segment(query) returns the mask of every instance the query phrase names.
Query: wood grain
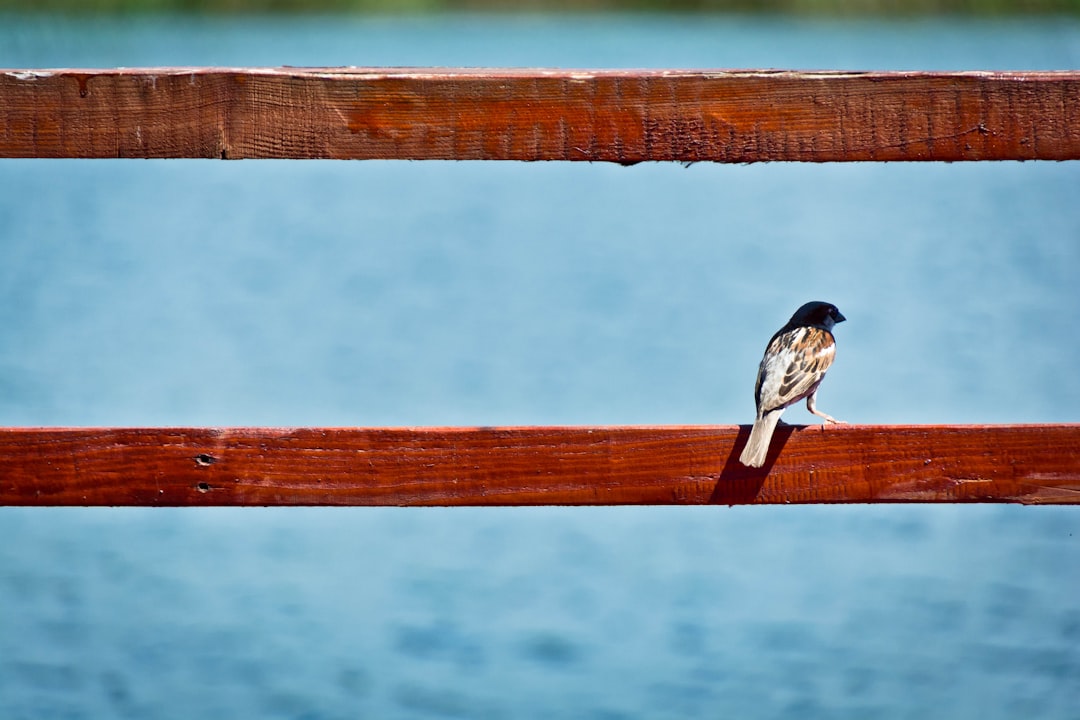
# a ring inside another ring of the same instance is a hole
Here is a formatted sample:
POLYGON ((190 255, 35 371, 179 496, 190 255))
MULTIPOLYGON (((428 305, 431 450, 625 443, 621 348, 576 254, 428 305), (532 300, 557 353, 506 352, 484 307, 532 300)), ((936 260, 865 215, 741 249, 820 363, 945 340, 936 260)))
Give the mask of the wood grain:
POLYGON ((145 69, 0 71, 0 158, 224 158, 446 159, 607 161, 628 164, 644 161, 720 162, 1080 159, 1080 72, 869 73, 752 71, 332 68, 153 68, 145 69))
POLYGON ((33 429, 0 429, 0 505, 127 505, 150 506, 259 505, 556 505, 937 502, 1006 502, 1053 504, 1080 503, 1080 425, 1021 426, 782 426, 777 432, 765 467, 754 471, 736 461, 748 436, 748 427, 614 427, 198 429, 33 429))

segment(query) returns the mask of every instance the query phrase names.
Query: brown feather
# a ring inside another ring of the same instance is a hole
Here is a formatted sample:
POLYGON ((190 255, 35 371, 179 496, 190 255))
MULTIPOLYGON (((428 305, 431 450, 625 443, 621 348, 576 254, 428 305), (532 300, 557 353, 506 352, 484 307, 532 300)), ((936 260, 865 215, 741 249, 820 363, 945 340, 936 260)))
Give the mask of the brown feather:
POLYGON ((771 410, 786 407, 806 397, 814 391, 831 365, 835 356, 835 339, 829 331, 813 327, 802 327, 777 334, 770 343, 760 368, 755 389, 759 416, 771 410), (762 397, 762 389, 769 373, 782 371, 783 375, 776 390, 767 397, 762 397), (770 364, 770 360, 787 363, 782 368, 770 364))

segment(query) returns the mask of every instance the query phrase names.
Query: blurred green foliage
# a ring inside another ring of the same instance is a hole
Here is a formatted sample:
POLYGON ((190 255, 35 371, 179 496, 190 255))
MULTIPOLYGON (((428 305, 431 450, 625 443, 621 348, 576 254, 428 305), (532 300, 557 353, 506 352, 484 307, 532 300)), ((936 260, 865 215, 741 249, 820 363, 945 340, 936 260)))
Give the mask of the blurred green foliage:
POLYGON ((0 0, 0 10, 88 13, 161 12, 224 13, 301 12, 350 12, 405 13, 467 11, 515 12, 572 11, 582 12, 619 11, 752 12, 839 15, 914 15, 937 14, 987 15, 998 14, 1080 14, 1080 0, 526 0, 522 1, 508 0, 0 0))

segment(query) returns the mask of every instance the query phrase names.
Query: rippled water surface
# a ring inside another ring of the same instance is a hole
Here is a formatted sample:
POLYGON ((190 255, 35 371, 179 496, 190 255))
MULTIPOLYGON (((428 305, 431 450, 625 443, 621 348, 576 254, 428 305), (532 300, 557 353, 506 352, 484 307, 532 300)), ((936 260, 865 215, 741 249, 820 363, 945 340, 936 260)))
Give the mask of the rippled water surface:
MULTIPOLYGON (((768 336, 806 299, 831 299, 850 320, 838 329, 839 356, 818 398, 821 409, 852 422, 1067 422, 1076 420, 1080 249, 1080 166, 1043 163, 711 166, 554 164, 0 160, 0 423, 8 425, 322 425, 748 423, 754 370, 768 336)), ((521 717, 1076 718, 1080 700, 1080 515, 1062 508, 888 506, 884 507, 423 510, 0 510, 0 717, 71 717, 521 717)), ((1080 65, 1080 24, 1073 20, 882 23, 664 17, 113 20, 2 16, 0 67, 195 65, 523 65, 594 67, 761 67, 870 69, 1068 69, 1080 65)))

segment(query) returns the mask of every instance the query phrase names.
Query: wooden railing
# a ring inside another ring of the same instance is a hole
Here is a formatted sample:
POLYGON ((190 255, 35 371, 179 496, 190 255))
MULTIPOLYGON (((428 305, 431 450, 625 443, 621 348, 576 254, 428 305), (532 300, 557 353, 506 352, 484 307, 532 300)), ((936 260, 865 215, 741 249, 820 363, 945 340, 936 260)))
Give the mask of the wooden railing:
POLYGON ((982 73, 858 73, 751 71, 612 71, 341 68, 311 69, 158 68, 113 70, 0 70, 0 157, 438 159, 721 162, 1080 159, 1080 72, 982 73))
MULTIPOLYGON (((1080 72, 1000 73, 818 73, 759 71, 611 71, 340 68, 314 69, 161 68, 121 70, 0 70, 0 158, 246 158, 437 159, 724 162, 1080 159, 1080 72)), ((1080 503, 1080 425, 1025 426, 885 426, 781 427, 764 468, 752 470, 737 462, 747 427, 653 427, 370 429, 56 429, 0 429, 0 505, 421 505, 958 502, 1080 503)))
POLYGON ((585 427, 377 429, 14 429, 0 432, 0 505, 500 505, 745 504, 909 502, 1018 502, 1035 504, 1080 503, 1080 426, 780 426, 764 468, 748 469, 736 460, 749 432, 745 427, 585 427))

